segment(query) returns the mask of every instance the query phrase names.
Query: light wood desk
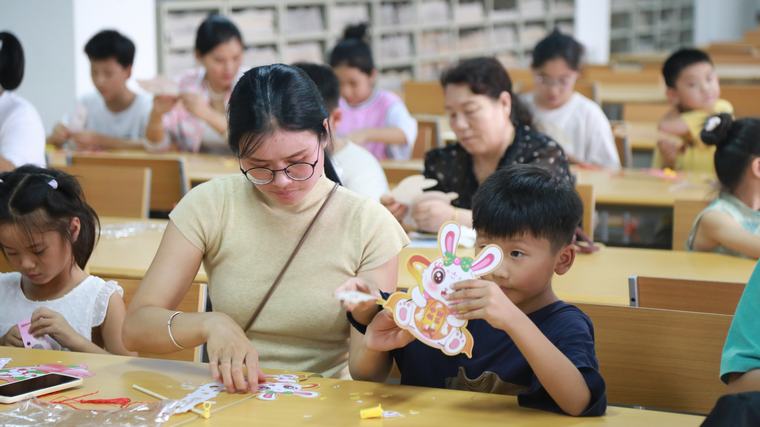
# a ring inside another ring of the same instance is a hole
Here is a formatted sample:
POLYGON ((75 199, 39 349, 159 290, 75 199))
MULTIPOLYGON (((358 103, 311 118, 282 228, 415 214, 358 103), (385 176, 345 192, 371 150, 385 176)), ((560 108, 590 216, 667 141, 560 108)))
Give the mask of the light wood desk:
POLYGON ((628 84, 598 83, 599 102, 615 104, 637 102, 666 102, 665 89, 664 85, 654 83, 650 85, 648 84, 628 84))
POLYGON ((616 123, 613 127, 613 133, 617 136, 627 137, 632 150, 637 151, 645 151, 652 152, 656 149, 657 141, 660 136, 658 129, 658 123, 654 122, 638 122, 627 121, 616 123))
MULTIPOLYGON (((215 411, 213 405, 211 419, 203 420, 193 413, 174 415, 166 425, 218 425, 225 426, 250 425, 253 420, 263 425, 286 426, 305 424, 317 426, 361 426, 390 424, 400 426, 431 426, 454 425, 501 426, 507 423, 524 426, 617 426, 636 427, 644 425, 697 426, 705 418, 697 416, 613 407, 608 407, 606 416, 581 419, 518 407, 515 397, 502 395, 404 386, 314 377, 310 377, 303 382, 318 385, 308 390, 319 392, 319 396, 311 399, 294 396, 279 396, 275 401, 262 401, 242 394, 230 395, 223 393, 214 399, 217 408, 233 403, 234 405, 215 411), (359 410, 381 404, 384 410, 399 412, 404 417, 382 420, 360 420, 359 410)), ((127 397, 134 401, 151 402, 156 400, 131 388, 131 384, 137 384, 174 399, 180 398, 189 392, 180 386, 188 382, 197 386, 210 381, 207 365, 152 359, 144 359, 116 356, 0 347, 0 356, 13 358, 8 367, 60 362, 65 364, 84 363, 96 375, 85 379, 81 388, 42 398, 47 401, 98 391, 92 398, 106 398, 127 397)), ((104 406, 77 405, 82 408, 105 410, 104 406)), ((0 407, 2 411, 16 408, 17 404, 0 407)))
MULTIPOLYGON (((555 275, 552 286, 559 298, 574 303, 581 303, 615 305, 629 305, 628 278, 633 275, 686 279, 697 279, 710 281, 747 282, 755 266, 755 261, 718 254, 665 250, 604 247, 594 254, 577 254, 572 268, 564 275, 555 275)), ((404 248, 399 258, 399 285, 405 287, 415 286, 415 280, 406 269, 406 263, 411 254, 421 254, 431 260, 441 256, 437 248, 404 248)), ((464 255, 471 255, 473 250, 459 249, 464 255)))
POLYGON ((677 179, 664 178, 651 175, 648 170, 632 169, 626 169, 621 171, 591 170, 574 168, 578 183, 593 185, 594 193, 597 205, 605 205, 672 208, 675 199, 700 200, 709 200, 717 194, 713 187, 714 178, 708 174, 680 172, 677 179))

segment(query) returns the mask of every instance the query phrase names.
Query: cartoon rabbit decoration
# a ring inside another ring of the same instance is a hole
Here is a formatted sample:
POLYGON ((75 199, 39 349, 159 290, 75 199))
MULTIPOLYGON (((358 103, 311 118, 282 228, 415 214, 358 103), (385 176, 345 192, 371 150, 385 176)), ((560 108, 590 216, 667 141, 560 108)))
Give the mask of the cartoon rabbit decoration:
POLYGON ((446 296, 452 293, 454 283, 483 276, 494 270, 501 263, 503 256, 501 249, 495 245, 488 245, 474 258, 455 256, 460 234, 459 224, 448 222, 439 229, 438 240, 442 257, 431 262, 421 255, 412 256, 408 262, 407 267, 419 284, 407 292, 397 292, 391 295, 383 306, 393 312, 395 321, 399 327, 407 330, 422 342, 451 356, 463 353, 472 358, 473 339, 466 327, 468 321, 458 319, 451 310, 446 296))
POLYGON ((280 395, 294 395, 307 398, 311 398, 319 396, 319 392, 307 391, 302 389, 314 388, 318 386, 317 384, 299 384, 300 378, 296 375, 283 374, 279 375, 267 375, 268 382, 259 384, 257 398, 261 400, 273 401, 280 395), (274 382, 269 382, 270 379, 274 379, 274 382))

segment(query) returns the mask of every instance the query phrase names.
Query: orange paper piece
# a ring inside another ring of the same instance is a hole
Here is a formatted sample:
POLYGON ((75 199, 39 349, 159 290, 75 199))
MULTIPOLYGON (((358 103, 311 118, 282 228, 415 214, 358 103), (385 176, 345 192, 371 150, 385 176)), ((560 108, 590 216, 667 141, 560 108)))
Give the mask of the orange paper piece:
POLYGON ((495 245, 488 245, 474 258, 456 256, 456 251, 461 231, 459 225, 453 222, 446 222, 439 231, 438 241, 442 256, 432 262, 420 255, 413 255, 406 264, 412 276, 416 278, 418 285, 406 292, 394 292, 383 306, 393 312, 394 320, 399 327, 407 330, 426 345, 439 349, 449 356, 463 353, 472 358, 473 338, 466 328, 467 322, 456 317, 446 297, 453 292, 453 285, 459 282, 476 278, 489 273, 498 267, 504 257, 501 249, 495 245))

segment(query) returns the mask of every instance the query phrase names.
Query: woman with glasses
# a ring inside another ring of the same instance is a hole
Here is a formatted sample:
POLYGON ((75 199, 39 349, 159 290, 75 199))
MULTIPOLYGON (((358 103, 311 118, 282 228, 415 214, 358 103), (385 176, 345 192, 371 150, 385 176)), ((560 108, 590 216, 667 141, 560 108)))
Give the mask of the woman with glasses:
POLYGON ((574 85, 579 75, 583 46, 573 38, 555 30, 536 45, 532 55, 532 67, 536 83, 533 92, 521 97, 532 111, 536 127, 562 144, 569 159, 574 163, 582 163, 614 169, 620 169, 620 161, 609 122, 599 105, 574 90, 574 85))
MULTIPOLYGON (((494 58, 482 57, 465 60, 444 72, 441 78, 445 99, 445 107, 451 127, 458 139, 458 143, 428 151, 425 160, 424 175, 439 182, 433 190, 458 193, 458 197, 451 204, 438 198, 425 198, 411 206, 411 213, 419 229, 434 232, 445 222, 453 220, 464 226, 472 227, 471 200, 479 185, 496 170, 516 163, 535 164, 550 169, 557 179, 572 182, 567 160, 561 147, 550 138, 532 129, 530 114, 512 94, 512 82, 504 67, 494 58)), ((409 208, 386 196, 381 201, 399 219, 403 218, 409 208)))
MULTIPOLYGON (((409 241, 398 223, 380 204, 339 187, 325 175, 324 149, 331 139, 327 112, 317 87, 302 70, 280 64, 254 68, 245 73, 233 89, 229 105, 229 146, 239 159, 241 174, 212 180, 191 190, 174 209, 157 254, 129 308, 124 331, 126 346, 140 351, 169 352, 206 343, 213 378, 223 381, 229 391, 254 391, 263 378, 258 366, 316 373, 328 376, 347 376, 347 368, 355 379, 375 379, 381 358, 363 348, 363 336, 351 328, 349 349, 349 321, 333 291, 341 285, 393 291, 397 281, 397 254, 409 241), (214 311, 209 313, 182 313, 173 310, 197 273, 202 261, 209 278, 209 292, 214 311), (283 275, 278 287, 274 285, 279 274, 283 275)), ((377 310, 354 311, 352 320, 366 325, 377 310)))

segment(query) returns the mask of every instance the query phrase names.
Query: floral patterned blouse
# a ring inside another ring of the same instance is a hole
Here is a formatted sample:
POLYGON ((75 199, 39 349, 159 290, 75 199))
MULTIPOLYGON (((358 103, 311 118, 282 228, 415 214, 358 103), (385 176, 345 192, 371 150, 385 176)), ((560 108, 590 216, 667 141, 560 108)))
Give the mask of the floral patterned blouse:
MULTIPOLYGON (((472 198, 480 184, 477 180, 473 168, 472 156, 458 143, 429 151, 426 155, 424 169, 424 177, 438 180, 438 185, 430 189, 445 192, 456 192, 460 197, 451 203, 458 208, 471 209, 472 198)), ((559 144, 547 136, 534 130, 530 126, 521 125, 515 127, 515 138, 503 155, 498 165, 498 169, 515 164, 532 164, 544 167, 553 173, 557 179, 574 184, 574 178, 570 173, 568 160, 559 144)))

